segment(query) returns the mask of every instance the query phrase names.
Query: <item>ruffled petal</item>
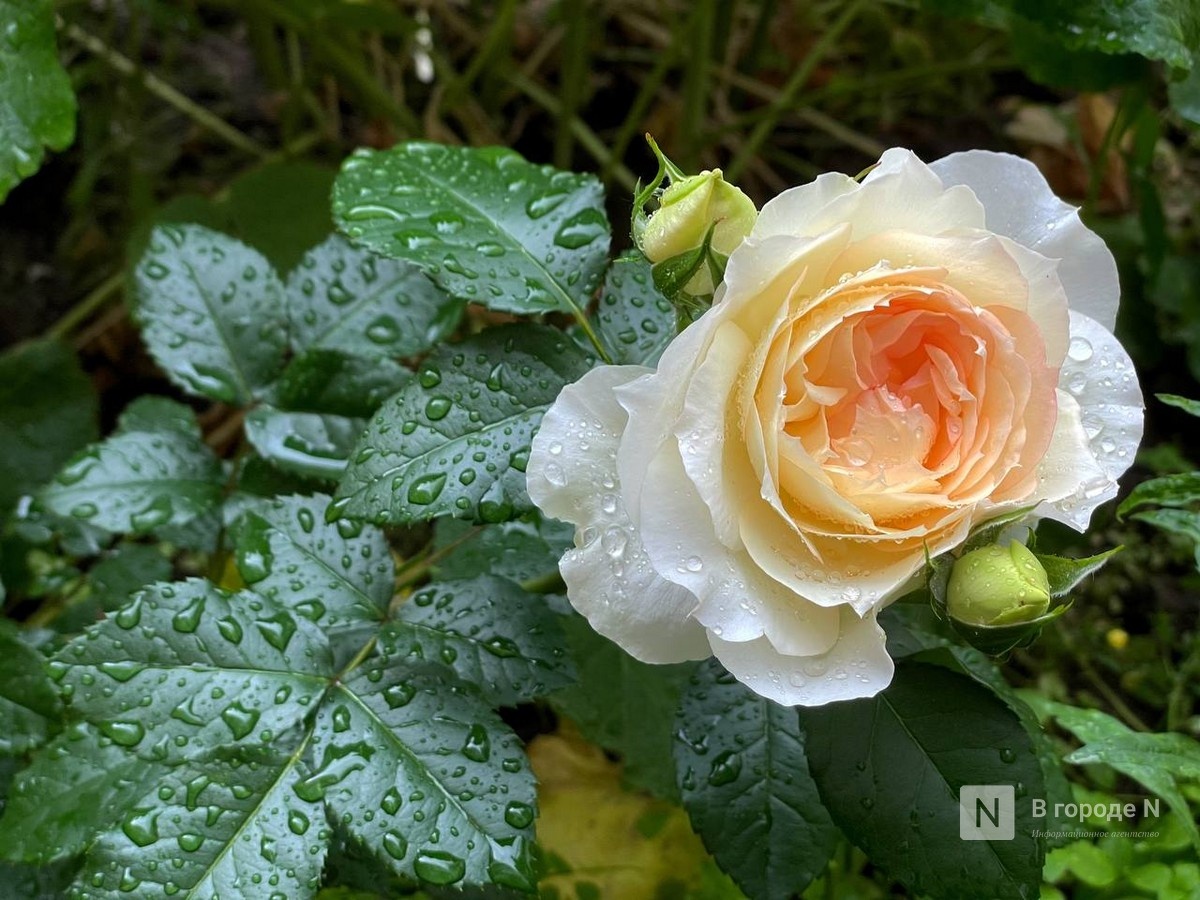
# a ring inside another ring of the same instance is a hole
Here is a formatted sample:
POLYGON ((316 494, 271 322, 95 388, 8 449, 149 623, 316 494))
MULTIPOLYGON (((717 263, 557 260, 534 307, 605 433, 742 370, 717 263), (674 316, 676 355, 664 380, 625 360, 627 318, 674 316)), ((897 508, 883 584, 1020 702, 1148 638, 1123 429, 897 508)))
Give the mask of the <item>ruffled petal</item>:
POLYGON ((1038 168, 1027 160, 1010 154, 979 150, 953 153, 929 165, 946 186, 965 185, 975 192, 985 209, 987 229, 1010 238, 1046 257, 1061 260, 1058 273, 1072 310, 1086 314, 1110 330, 1114 327, 1120 292, 1117 268, 1113 256, 1101 239, 1083 224, 1076 208, 1056 197, 1038 168))
POLYGON ((692 615, 716 636, 743 642, 766 634, 771 643, 787 652, 809 654, 827 651, 837 637, 837 613, 813 605, 767 575, 742 551, 728 548, 717 539, 709 511, 686 476, 677 445, 664 444, 649 466, 640 508, 646 551, 653 565, 664 578, 687 589, 700 603, 692 615))
POLYGON ((560 567, 570 601, 598 632, 615 641, 630 654, 649 663, 668 663, 709 656, 704 628, 690 614, 698 603, 694 595, 660 577, 650 564, 639 535, 627 516, 616 469, 617 448, 626 425, 626 414, 615 398, 614 389, 652 371, 640 366, 600 366, 564 389, 545 416, 532 444, 527 476, 529 496, 545 514, 575 524, 575 547, 564 555, 560 567))
POLYGON ((765 637, 745 642, 733 642, 710 636, 713 654, 737 678, 759 694, 785 706, 816 706, 832 702, 873 696, 890 684, 895 667, 885 648, 885 634, 876 621, 875 611, 871 611, 861 618, 848 607, 841 607, 840 630, 836 643, 824 654, 805 656, 785 655, 778 652, 765 637))

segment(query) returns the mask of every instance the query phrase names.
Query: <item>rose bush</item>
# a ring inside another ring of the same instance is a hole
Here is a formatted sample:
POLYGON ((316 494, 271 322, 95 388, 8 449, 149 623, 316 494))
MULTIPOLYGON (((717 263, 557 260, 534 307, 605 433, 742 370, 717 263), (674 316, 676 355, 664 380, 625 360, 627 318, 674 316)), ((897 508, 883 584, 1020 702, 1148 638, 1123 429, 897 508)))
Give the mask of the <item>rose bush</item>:
POLYGON ((733 252, 712 309, 668 346, 656 370, 635 366, 600 366, 563 391, 543 420, 528 466, 529 495, 546 514, 576 525, 575 544, 560 565, 571 602, 599 631, 645 661, 668 662, 715 655, 739 680, 778 703, 811 705, 874 694, 888 684, 893 670, 876 613, 912 586, 927 558, 957 547, 975 525, 1025 507, 1083 530, 1096 506, 1112 497, 1140 439, 1143 401, 1128 357, 1112 335, 1119 293, 1116 265, 1104 244, 1050 188, 1033 164, 1011 155, 975 151, 953 154, 928 166, 905 150, 890 150, 862 182, 834 173, 784 193, 765 205, 748 239, 733 252))

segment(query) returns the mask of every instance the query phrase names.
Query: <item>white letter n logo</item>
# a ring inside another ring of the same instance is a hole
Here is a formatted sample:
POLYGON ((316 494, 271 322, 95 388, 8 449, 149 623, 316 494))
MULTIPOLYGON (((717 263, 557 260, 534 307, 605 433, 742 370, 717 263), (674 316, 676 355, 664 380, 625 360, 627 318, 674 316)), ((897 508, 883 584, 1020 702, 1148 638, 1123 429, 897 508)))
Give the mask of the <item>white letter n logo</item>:
POLYGON ((960 809, 960 838, 964 840, 1012 840, 1015 836, 1015 788, 1011 785, 964 785, 959 793, 960 809))

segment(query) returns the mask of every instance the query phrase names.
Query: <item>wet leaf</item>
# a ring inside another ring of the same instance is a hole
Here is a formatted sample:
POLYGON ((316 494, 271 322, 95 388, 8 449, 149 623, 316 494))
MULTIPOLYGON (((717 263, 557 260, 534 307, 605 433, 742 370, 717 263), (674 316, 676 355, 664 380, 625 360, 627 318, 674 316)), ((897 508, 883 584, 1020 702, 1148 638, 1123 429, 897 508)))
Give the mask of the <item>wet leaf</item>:
POLYGON ((492 574, 518 583, 551 579, 558 575, 559 562, 565 550, 573 546, 574 526, 554 520, 543 520, 537 513, 531 513, 522 519, 479 528, 458 520, 444 518, 437 521, 434 545, 441 547, 456 546, 440 560, 435 570, 443 577, 465 578, 471 576, 492 574))
POLYGON ((640 252, 628 252, 614 261, 608 269, 595 318, 598 331, 605 345, 611 349, 613 364, 636 364, 653 366, 676 333, 676 310, 654 284, 650 264, 640 252))
POLYGON ((174 383, 189 393, 237 405, 249 405, 276 378, 283 364, 286 340, 283 310, 283 286, 269 262, 253 249, 228 236, 197 225, 163 225, 153 230, 147 249, 136 268, 133 280, 143 337, 150 352, 174 383))
POLYGON ((380 625, 393 592, 394 566, 387 541, 380 529, 344 521, 328 523, 324 517, 330 498, 324 495, 282 497, 252 505, 233 529, 238 570, 249 589, 317 624, 335 644, 353 655, 380 625))
POLYGON ((263 457, 280 469, 303 477, 326 481, 336 481, 345 472, 347 461, 365 424, 365 420, 328 414, 284 411, 267 406, 260 406, 249 413, 245 420, 246 438, 263 457))
POLYGON ((334 187, 333 210, 338 227, 353 241, 386 256, 415 263, 448 292, 457 297, 498 310, 517 313, 581 310, 587 305, 603 271, 611 238, 598 179, 534 165, 509 150, 495 147, 479 149, 412 142, 384 151, 359 150, 345 162, 334 187))
POLYGON ((1044 798, 1044 785, 1036 754, 1017 717, 992 692, 968 677, 937 666, 908 662, 898 665, 891 685, 876 697, 799 709, 811 772, 832 820, 890 877, 900 880, 914 893, 939 898, 979 896, 1026 899, 1037 896, 1044 853, 1043 843, 1032 832, 1045 826, 1033 818, 1030 798, 1044 798), (959 794, 964 785, 1008 785, 1014 788, 1013 838, 1003 840, 961 840, 959 794))
POLYGON ((0 516, 20 497, 46 482, 72 454, 98 437, 96 397, 90 381, 81 370, 75 356, 69 349, 55 342, 45 341, 21 345, 0 355, 0 516))
POLYGON ((61 714, 61 706, 58 695, 45 670, 45 660, 42 653, 24 641, 18 628, 7 620, 0 620, 0 754, 12 755, 25 753, 44 742, 55 729, 61 714))
POLYGON ((438 582, 422 587, 402 605, 397 620, 386 628, 381 640, 387 654, 412 661, 425 661, 447 665, 464 680, 478 686, 483 694, 498 705, 513 705, 559 690, 574 681, 574 666, 563 647, 565 640, 558 615, 549 608, 544 597, 528 594, 516 585, 497 577, 482 575, 469 579, 438 582))
POLYGON ((112 436, 75 456, 42 492, 42 500, 52 512, 112 531, 142 534, 169 525, 181 525, 213 511, 221 501, 223 479, 220 464, 206 445, 196 437, 174 429, 157 432, 128 432, 112 436))
POLYGON ((571 654, 579 668, 579 683, 559 692, 551 698, 556 709, 576 723, 585 737, 622 757, 625 777, 634 785, 645 788, 660 797, 677 800, 678 790, 672 752, 674 715, 681 689, 691 672, 691 665, 650 665, 633 658, 610 640, 596 633, 581 616, 571 616, 564 622, 571 654))
POLYGON ((32 764, 16 776, 0 826, 0 853, 5 859, 38 863, 66 858, 79 852, 93 837, 126 810, 130 802, 165 772, 164 768, 127 753, 115 742, 102 736, 96 728, 78 722, 35 755, 32 764))
POLYGON ((204 582, 194 580, 153 586, 59 651, 54 663, 72 708, 97 726, 105 736, 144 758, 176 760, 194 758, 213 748, 229 746, 248 739, 267 741, 296 724, 321 697, 333 672, 328 645, 315 624, 268 599, 251 593, 230 594, 204 582))
POLYGON ((315 771, 296 788, 301 797, 324 798, 331 814, 352 836, 381 851, 378 857, 396 872, 436 886, 496 884, 531 893, 535 883, 531 854, 536 806, 533 777, 519 740, 475 693, 440 673, 369 663, 361 673, 331 691, 315 722, 315 771))
POLYGON ((288 278, 286 287, 290 342, 295 352, 318 350, 336 351, 356 358, 405 357, 421 353, 453 332, 461 315, 463 304, 444 293, 413 264, 380 256, 353 246, 341 235, 335 235, 307 253, 288 278))
POLYGON ((676 716, 675 762, 683 803, 696 830, 723 870, 736 881, 748 897, 767 900, 799 894, 824 871, 840 834, 830 819, 809 772, 802 733, 795 709, 782 707, 753 693, 712 660, 700 666, 684 689, 676 716))
POLYGON ((53 6, 48 0, 0 0, 0 22, 4 22, 4 32, 0 39, 0 203, 17 183, 34 173, 41 165, 45 148, 62 151, 74 141, 76 103, 70 80, 58 59, 53 6))
POLYGON ((291 361, 275 386, 276 405, 284 408, 362 418, 373 415, 385 399, 400 390, 414 377, 412 371, 392 359, 383 357, 364 358, 351 356, 335 350, 312 349, 303 352, 291 361))
POLYGON ((532 508, 525 489, 525 468, 532 439, 543 414, 565 384, 580 377, 589 367, 589 357, 558 330, 530 324, 495 327, 457 344, 439 346, 422 364, 416 378, 380 408, 357 446, 332 508, 337 514, 376 522, 402 524, 447 515, 487 522, 506 521, 532 508))
POLYGON ((309 774, 296 752, 286 754, 287 748, 258 748, 219 753, 171 768, 139 795, 131 796, 119 819, 93 842, 71 895, 81 900, 166 895, 187 891, 187 896, 283 897, 298 900, 316 895, 329 830, 319 804, 300 798, 295 788, 309 774), (303 830, 296 826, 300 821, 311 823, 303 830))

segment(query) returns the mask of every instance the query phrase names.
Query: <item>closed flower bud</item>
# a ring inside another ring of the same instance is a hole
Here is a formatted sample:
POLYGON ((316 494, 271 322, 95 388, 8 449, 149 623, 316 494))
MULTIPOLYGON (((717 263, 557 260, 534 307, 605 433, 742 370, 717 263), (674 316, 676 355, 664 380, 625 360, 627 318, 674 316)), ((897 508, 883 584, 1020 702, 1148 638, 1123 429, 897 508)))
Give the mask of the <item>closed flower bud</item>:
POLYGON ((967 553, 955 562, 948 585, 947 610, 954 619, 967 625, 993 627, 1020 624, 1039 618, 1047 612, 1051 597, 1047 573, 1035 556, 1024 544, 1013 540, 1008 547, 990 545, 967 553))
MULTIPOLYGON (((709 230, 713 229, 710 250, 722 257, 727 257, 748 235, 757 217, 756 207, 749 197, 738 188, 724 180, 720 168, 676 180, 666 188, 659 199, 659 208, 650 216, 640 237, 640 249, 651 262, 657 263, 701 247, 709 230)), ((686 292, 697 296, 711 294, 715 288, 709 266, 702 265, 686 286, 686 292)))

